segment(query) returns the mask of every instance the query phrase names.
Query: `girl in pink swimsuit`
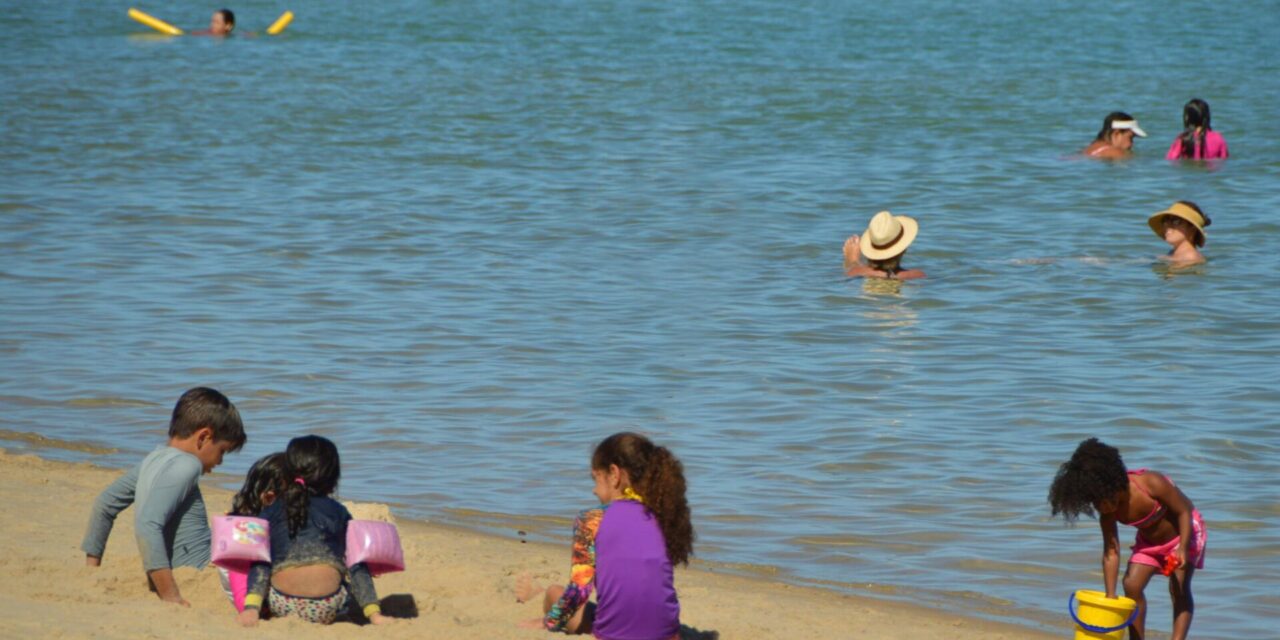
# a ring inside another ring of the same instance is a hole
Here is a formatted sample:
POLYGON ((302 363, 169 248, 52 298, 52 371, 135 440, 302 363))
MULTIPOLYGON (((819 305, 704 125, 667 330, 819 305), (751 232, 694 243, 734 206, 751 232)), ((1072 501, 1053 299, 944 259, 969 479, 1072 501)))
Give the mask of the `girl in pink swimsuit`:
POLYGON ((1173 612, 1173 640, 1185 640, 1195 611, 1191 583, 1194 571, 1203 567, 1207 532, 1200 514, 1182 491, 1165 475, 1146 469, 1127 471, 1117 449, 1092 438, 1080 444, 1069 461, 1061 465, 1050 489, 1049 500, 1054 515, 1062 514, 1067 522, 1075 521, 1080 514, 1097 515, 1104 542, 1102 561, 1106 596, 1114 599, 1120 557, 1117 522, 1138 529, 1123 582, 1124 594, 1138 603, 1138 613, 1130 628, 1130 639, 1141 640, 1145 637, 1146 600, 1143 592, 1156 571, 1169 575, 1173 612))
POLYGON ((1171 144, 1166 156, 1168 160, 1190 159, 1195 160, 1215 160, 1229 157, 1228 147, 1222 136, 1211 128, 1211 113, 1208 103, 1195 97, 1185 105, 1183 114, 1184 130, 1171 144))

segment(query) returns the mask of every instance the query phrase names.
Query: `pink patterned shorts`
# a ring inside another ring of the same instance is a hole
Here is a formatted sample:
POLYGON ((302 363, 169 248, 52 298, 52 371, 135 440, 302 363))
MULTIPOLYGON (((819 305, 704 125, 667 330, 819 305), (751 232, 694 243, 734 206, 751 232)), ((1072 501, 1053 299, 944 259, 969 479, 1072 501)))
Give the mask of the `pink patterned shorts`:
MULTIPOLYGON (((1147 541, 1139 533, 1131 550, 1130 563, 1149 565, 1159 568, 1163 567, 1166 557, 1176 552, 1180 542, 1180 536, 1176 536, 1167 542, 1159 544, 1154 544, 1147 541)), ((1207 533, 1201 515, 1198 510, 1192 510, 1192 539, 1188 545, 1188 564, 1197 569, 1202 569, 1204 564, 1204 557, 1207 541, 1207 533)))
POLYGON ((348 593, 344 584, 334 593, 328 596, 318 597, 310 597, 296 596, 285 594, 272 587, 269 594, 269 606, 272 616, 279 617, 293 615, 307 622, 322 624, 329 624, 333 622, 346 604, 348 593))

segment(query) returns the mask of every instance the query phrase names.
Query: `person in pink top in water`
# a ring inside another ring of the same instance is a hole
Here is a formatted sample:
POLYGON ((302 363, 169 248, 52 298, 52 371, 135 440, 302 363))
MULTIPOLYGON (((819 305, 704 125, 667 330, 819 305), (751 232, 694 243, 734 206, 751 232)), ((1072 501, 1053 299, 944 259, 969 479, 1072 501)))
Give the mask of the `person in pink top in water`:
POLYGON ((1115 598, 1120 554, 1116 522, 1138 529, 1123 582, 1124 594, 1138 603, 1138 613, 1130 627, 1130 639, 1144 639, 1147 607, 1144 590, 1157 570, 1168 576, 1173 610, 1173 640, 1186 640, 1194 611, 1191 583, 1194 572, 1203 567, 1207 536, 1202 517, 1189 498, 1166 475, 1147 469, 1127 470, 1117 449, 1091 438, 1081 443, 1068 461, 1060 467, 1048 493, 1053 515, 1061 513, 1066 521, 1072 522, 1082 513, 1098 516, 1104 543, 1102 560, 1106 597, 1115 598))
POLYGON ((1228 147, 1222 136, 1211 128, 1211 116, 1209 104, 1195 97, 1184 106, 1183 116, 1184 130, 1172 143, 1166 155, 1167 160, 1193 159, 1198 160, 1224 159, 1229 157, 1228 147))

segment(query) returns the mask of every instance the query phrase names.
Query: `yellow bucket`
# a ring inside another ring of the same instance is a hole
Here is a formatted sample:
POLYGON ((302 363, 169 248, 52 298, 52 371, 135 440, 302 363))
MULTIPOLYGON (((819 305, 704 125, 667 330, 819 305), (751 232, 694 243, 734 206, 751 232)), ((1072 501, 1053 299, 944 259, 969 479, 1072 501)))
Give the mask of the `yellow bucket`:
POLYGON ((1137 614, 1137 603, 1133 600, 1123 596, 1112 599, 1107 598, 1104 592, 1088 590, 1079 590, 1072 595, 1068 603, 1069 612, 1076 624, 1075 640, 1123 640, 1127 629, 1137 614))

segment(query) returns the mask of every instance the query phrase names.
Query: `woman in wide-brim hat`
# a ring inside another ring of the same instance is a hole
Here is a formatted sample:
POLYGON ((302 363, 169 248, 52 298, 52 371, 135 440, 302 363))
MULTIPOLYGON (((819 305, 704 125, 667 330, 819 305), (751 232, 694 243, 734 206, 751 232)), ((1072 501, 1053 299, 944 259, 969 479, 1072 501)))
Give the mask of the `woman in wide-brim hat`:
POLYGON ((1189 201, 1178 201, 1165 210, 1153 214, 1148 221, 1150 228, 1173 248, 1164 259, 1180 266, 1202 263, 1206 260, 1198 248, 1204 246, 1206 239, 1205 228, 1211 224, 1209 216, 1203 212, 1199 206, 1189 201))
POLYGON ((909 216, 894 215, 887 211, 881 211, 874 216, 861 236, 854 234, 847 239, 844 246, 844 265, 846 276, 904 279, 921 278, 925 276, 923 271, 903 268, 900 263, 905 251, 916 238, 919 229, 917 221, 909 216))

